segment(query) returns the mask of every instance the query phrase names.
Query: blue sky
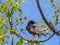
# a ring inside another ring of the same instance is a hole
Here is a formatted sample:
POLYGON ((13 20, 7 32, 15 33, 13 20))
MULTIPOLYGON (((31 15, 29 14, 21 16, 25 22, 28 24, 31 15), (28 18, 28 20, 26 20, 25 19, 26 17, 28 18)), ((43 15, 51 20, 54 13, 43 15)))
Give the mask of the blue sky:
MULTIPOLYGON (((32 20, 37 21, 39 21, 41 18, 40 14, 36 5, 36 4, 35 0, 28 0, 30 1, 26 3, 22 6, 23 8, 22 7, 23 12, 23 16, 26 15, 27 15, 28 19, 28 21, 32 19, 32 20)), ((48 3, 47 4, 45 0, 40 0, 41 7, 44 13, 46 18, 47 18, 48 21, 52 21, 53 23, 54 19, 52 19, 52 17, 50 16, 52 16, 54 12, 51 6, 51 3, 50 2, 48 3)), ((42 45, 59 45, 59 37, 55 35, 54 37, 53 37, 49 40, 46 42, 40 44, 42 45)))
MULTIPOLYGON (((27 20, 22 22, 24 22, 23 28, 25 29, 26 26, 29 20, 33 20, 37 22, 38 21, 41 19, 42 19, 38 9, 36 4, 35 0, 26 0, 24 4, 22 6, 22 17, 27 16, 27 20), (27 2, 26 3, 26 1, 27 1, 27 2)), ((54 12, 51 6, 51 5, 50 1, 49 3, 46 3, 46 0, 40 0, 41 7, 43 11, 43 13, 44 13, 46 18, 48 21, 52 21, 53 23, 54 19, 52 19, 52 17, 50 16, 52 16, 54 12)), ((40 44, 42 45, 59 45, 59 36, 54 35, 56 36, 53 37, 49 40, 43 43, 40 44)), ((30 40, 31 35, 25 30, 24 30, 27 35, 28 33, 27 38, 28 36, 30 40)), ((15 42, 13 43, 16 43, 18 39, 15 37, 14 40, 15 42)), ((11 42, 9 38, 9 45, 11 45, 10 42, 11 42)), ((16 27, 19 29, 20 27, 21 26, 16 27)), ((24 37, 25 37, 22 33, 21 35, 24 37)), ((2 0, 4 2, 7 0, 2 0)), ((27 44, 26 43, 26 45, 27 45, 27 44)))

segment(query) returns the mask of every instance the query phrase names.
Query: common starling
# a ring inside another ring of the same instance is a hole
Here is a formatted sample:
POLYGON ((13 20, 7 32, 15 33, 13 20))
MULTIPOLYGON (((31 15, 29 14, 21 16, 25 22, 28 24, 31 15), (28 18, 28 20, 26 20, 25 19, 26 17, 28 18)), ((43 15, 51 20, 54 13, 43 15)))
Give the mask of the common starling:
POLYGON ((38 23, 33 21, 33 20, 30 20, 27 25, 26 28, 26 29, 30 34, 35 35, 39 35, 37 36, 44 35, 46 38, 46 34, 43 33, 43 31, 41 31, 40 27, 34 26, 34 24, 38 23))

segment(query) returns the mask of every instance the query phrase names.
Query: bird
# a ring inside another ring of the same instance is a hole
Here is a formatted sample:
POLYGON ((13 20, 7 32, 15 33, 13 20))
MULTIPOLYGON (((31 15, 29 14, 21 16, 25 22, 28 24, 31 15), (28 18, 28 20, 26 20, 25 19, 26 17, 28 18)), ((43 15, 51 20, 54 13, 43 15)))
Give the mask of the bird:
POLYGON ((39 35, 44 35, 46 38, 46 34, 42 33, 44 32, 42 31, 41 30, 38 26, 33 25, 38 23, 32 20, 30 20, 27 25, 26 28, 27 31, 34 36, 36 35, 41 36, 39 35))

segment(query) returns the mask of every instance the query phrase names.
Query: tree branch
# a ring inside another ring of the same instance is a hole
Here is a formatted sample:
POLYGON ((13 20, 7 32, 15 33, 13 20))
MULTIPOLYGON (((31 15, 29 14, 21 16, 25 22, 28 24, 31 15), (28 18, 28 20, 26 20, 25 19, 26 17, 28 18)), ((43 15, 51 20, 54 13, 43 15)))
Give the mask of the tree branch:
POLYGON ((16 36, 21 38, 26 41, 31 42, 35 42, 36 43, 41 42, 45 42, 52 38, 54 35, 54 33, 48 38, 42 41, 34 40, 36 41, 29 40, 22 37, 22 36, 11 30, 10 31, 10 32, 15 34, 16 36))
MULTIPOLYGON (((7 16, 9 21, 9 24, 10 24, 10 30, 13 30, 13 27, 12 26, 14 25, 12 24, 12 11, 13 11, 13 8, 11 10, 8 11, 8 14, 7 16), (11 12, 10 11, 11 11, 11 12), (10 12, 10 13, 9 12, 10 12)), ((14 38, 12 37, 12 42, 11 42, 11 45, 15 45, 13 44, 14 40, 13 40, 14 38)), ((10 32, 11 34, 14 34, 10 32)))
MULTIPOLYGON (((52 38, 54 35, 54 33, 47 39, 42 41, 35 40, 36 41, 29 40, 22 37, 21 35, 17 34, 16 32, 10 31, 15 34, 15 35, 23 39, 24 40, 29 42, 35 42, 35 43, 38 43, 38 42, 45 42, 52 38)), ((39 5, 39 1, 38 0, 36 0, 39 11, 41 12, 42 17, 50 28, 51 28, 48 22, 47 22, 47 20, 45 19, 44 15, 39 5)), ((54 28, 53 28, 54 29, 54 28)), ((54 31, 55 31, 55 30, 54 31)))
POLYGON ((53 28, 55 27, 51 28, 51 27, 44 15, 41 9, 39 2, 39 0, 36 0, 37 6, 39 10, 39 11, 41 14, 42 18, 47 25, 51 30, 52 32, 53 30, 53 33, 59 36, 60 36, 60 33, 53 28))

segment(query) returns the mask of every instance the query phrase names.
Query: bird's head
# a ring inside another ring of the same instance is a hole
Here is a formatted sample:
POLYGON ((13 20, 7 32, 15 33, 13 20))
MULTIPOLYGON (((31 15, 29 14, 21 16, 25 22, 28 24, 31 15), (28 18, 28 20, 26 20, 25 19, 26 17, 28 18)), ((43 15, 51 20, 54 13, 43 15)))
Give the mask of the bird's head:
POLYGON ((33 24, 37 23, 32 20, 31 19, 28 23, 27 27, 26 28, 28 31, 32 25, 33 27, 33 24))
POLYGON ((33 24, 34 24, 37 23, 32 20, 31 19, 28 23, 28 25, 33 24))

